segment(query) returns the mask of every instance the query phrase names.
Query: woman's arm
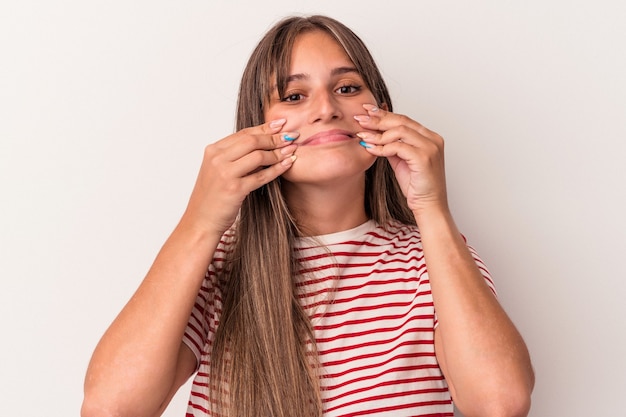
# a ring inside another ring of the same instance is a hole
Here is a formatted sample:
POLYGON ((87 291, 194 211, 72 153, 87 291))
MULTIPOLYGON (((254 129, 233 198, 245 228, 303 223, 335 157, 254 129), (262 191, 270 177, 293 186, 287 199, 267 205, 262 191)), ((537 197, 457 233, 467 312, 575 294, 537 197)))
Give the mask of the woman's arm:
POLYGON ((467 417, 512 416, 526 416, 530 406, 530 395, 535 381, 528 352, 522 338, 490 290, 454 222, 447 201, 442 138, 408 117, 381 110, 372 105, 363 105, 368 114, 355 117, 365 129, 380 131, 376 134, 365 132, 357 134, 363 139, 365 148, 372 154, 388 158, 419 227, 439 326, 435 331, 435 348, 437 357, 450 388, 456 405, 467 417))
POLYGON ((449 214, 434 211, 430 213, 422 213, 417 219, 420 229, 432 292, 438 319, 438 326, 435 331, 435 347, 437 358, 448 383, 455 403, 466 417, 482 416, 527 416, 530 406, 530 396, 534 383, 534 376, 526 346, 522 338, 492 293, 449 214))
POLYGON ((82 417, 138 417, 160 415, 177 389, 195 370, 195 357, 181 341, 197 295, 222 234, 233 224, 242 202, 248 193, 278 177, 291 166, 296 145, 290 144, 278 133, 286 121, 280 120, 240 131, 207 147, 198 178, 186 210, 179 223, 164 245, 140 286, 103 336, 96 348, 87 371, 82 417))
POLYGON ((130 300, 108 329, 97 346, 90 362, 85 381, 85 395, 82 410, 83 417, 116 416, 153 416, 159 410, 174 387, 177 374, 183 384, 195 368, 195 356, 190 368, 189 361, 179 360, 183 334, 207 267, 219 238, 206 237, 180 227, 175 230, 163 247, 146 277, 130 300), (179 375, 183 370, 186 374, 184 379, 179 375))

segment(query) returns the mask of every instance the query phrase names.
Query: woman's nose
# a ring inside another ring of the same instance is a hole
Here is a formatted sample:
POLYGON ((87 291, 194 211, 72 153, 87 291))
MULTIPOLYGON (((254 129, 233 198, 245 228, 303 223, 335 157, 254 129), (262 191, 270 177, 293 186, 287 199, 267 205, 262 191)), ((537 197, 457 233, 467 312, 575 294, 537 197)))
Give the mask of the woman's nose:
POLYGON ((342 114, 337 99, 329 92, 319 92, 312 101, 310 119, 310 123, 330 121, 336 119, 341 118, 342 114))

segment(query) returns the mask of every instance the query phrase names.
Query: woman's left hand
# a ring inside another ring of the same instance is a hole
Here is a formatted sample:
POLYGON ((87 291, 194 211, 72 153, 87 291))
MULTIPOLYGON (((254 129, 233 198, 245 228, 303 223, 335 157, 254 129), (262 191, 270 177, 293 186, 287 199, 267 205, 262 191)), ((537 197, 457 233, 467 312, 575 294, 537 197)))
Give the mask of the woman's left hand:
POLYGON ((467 415, 486 415, 496 408, 504 415, 527 415, 534 382, 534 375, 528 351, 522 337, 495 298, 473 256, 455 225, 447 205, 444 165, 443 138, 409 118, 364 104, 367 114, 353 116, 366 131, 357 133, 367 151, 373 155, 387 157, 418 224, 433 299, 438 319, 438 326, 434 334, 436 357, 457 406, 467 415))
POLYGON ((366 131, 358 132, 357 136, 362 139, 361 143, 368 152, 379 157, 386 157, 390 162, 403 193, 407 199, 409 207, 417 216, 425 210, 433 209, 448 210, 445 176, 444 155, 444 142, 442 137, 406 116, 389 112, 369 104, 364 104, 367 115, 356 115, 355 118, 366 131))

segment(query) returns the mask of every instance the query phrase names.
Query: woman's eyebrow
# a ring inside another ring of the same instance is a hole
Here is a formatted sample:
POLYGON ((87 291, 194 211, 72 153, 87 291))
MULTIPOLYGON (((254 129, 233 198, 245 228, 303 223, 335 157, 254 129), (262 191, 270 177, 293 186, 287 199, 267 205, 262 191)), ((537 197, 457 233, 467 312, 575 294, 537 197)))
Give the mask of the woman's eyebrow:
MULTIPOLYGON (((360 75, 358 71, 355 67, 347 66, 341 66, 343 67, 338 67, 331 70, 331 76, 335 76, 350 73, 354 73, 360 75)), ((295 74, 288 75, 285 81, 286 85, 287 84, 294 81, 305 80, 310 79, 310 74, 304 73, 299 73, 295 74)), ((276 90, 278 85, 273 84, 271 89, 276 90)))
MULTIPOLYGON (((345 66, 341 66, 343 67, 338 67, 331 70, 331 76, 341 75, 348 73, 359 73, 355 67, 345 66)), ((305 80, 310 78, 310 75, 306 73, 300 73, 296 74, 289 75, 286 79, 287 83, 294 81, 301 80, 305 80)))
POLYGON ((348 73, 355 73, 359 74, 356 68, 355 67, 343 66, 345 67, 340 67, 336 68, 331 71, 331 75, 335 76, 336 75, 340 75, 348 73))
MULTIPOLYGON (((288 76, 285 80, 285 85, 289 84, 291 82, 301 80, 306 80, 310 78, 310 75, 303 73, 299 73, 297 74, 293 74, 288 76)), ((271 85, 271 91, 275 91, 278 89, 278 85, 275 83, 271 85)))
POLYGON ((286 83, 299 80, 305 80, 310 78, 310 75, 305 73, 297 73, 299 74, 295 74, 289 75, 286 79, 286 83))

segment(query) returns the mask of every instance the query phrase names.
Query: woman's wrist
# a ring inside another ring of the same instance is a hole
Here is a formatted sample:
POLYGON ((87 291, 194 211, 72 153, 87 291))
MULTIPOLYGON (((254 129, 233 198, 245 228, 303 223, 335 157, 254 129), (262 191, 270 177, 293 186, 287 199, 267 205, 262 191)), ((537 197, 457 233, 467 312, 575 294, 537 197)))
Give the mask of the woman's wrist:
POLYGON ((214 249, 219 242, 224 232, 216 227, 211 227, 211 224, 195 221, 191 221, 188 217, 183 216, 174 230, 170 238, 178 241, 183 240, 187 242, 194 248, 214 249))
POLYGON ((447 203, 441 202, 434 202, 426 204, 422 204, 418 207, 411 208, 412 212, 417 224, 420 228, 429 224, 434 224, 449 223, 454 224, 453 218, 447 203))

